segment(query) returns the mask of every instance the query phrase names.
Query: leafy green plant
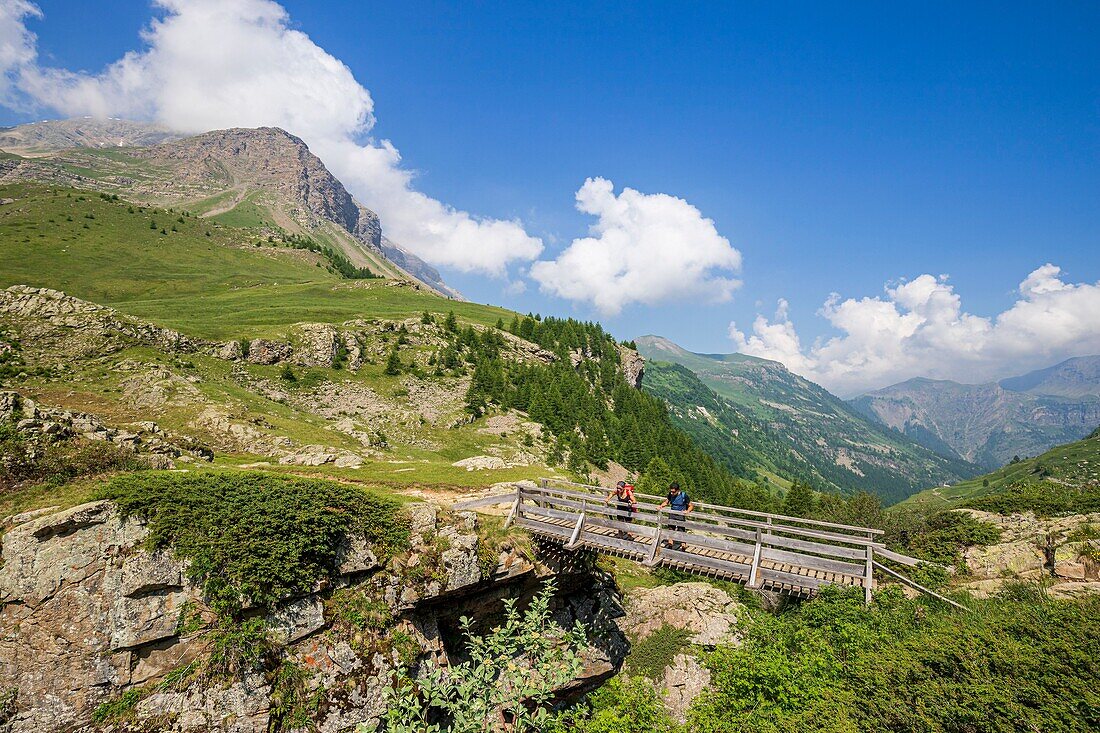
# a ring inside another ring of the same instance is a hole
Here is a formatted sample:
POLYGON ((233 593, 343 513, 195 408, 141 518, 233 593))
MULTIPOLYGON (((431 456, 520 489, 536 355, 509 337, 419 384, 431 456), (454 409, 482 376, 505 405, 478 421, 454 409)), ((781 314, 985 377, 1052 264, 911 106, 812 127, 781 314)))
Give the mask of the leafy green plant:
POLYGON ((311 676, 310 671, 288 659, 281 662, 269 676, 272 687, 270 712, 272 720, 273 730, 316 730, 314 720, 323 698, 324 688, 320 687, 312 691, 308 689, 307 683, 311 676))
POLYGON ((389 606, 381 599, 373 597, 363 590, 355 588, 345 588, 334 592, 328 603, 331 614, 335 622, 359 631, 368 630, 379 631, 388 627, 393 622, 393 613, 389 606))
POLYGON ((340 483, 248 472, 228 471, 185 474, 141 472, 112 478, 98 493, 99 498, 115 500, 123 516, 138 515, 149 521, 149 549, 172 548, 177 556, 190 560, 188 575, 202 586, 212 609, 222 616, 237 614, 246 598, 259 607, 269 607, 280 598, 308 591, 319 578, 332 571, 341 542, 350 533, 361 533, 383 557, 407 544, 408 527, 393 499, 340 483))
POLYGON ((773 616, 760 614, 746 631, 741 647, 720 648, 705 660, 712 672, 712 691, 698 698, 689 715, 687 729, 704 733, 775 733, 779 731, 944 731, 948 733, 1004 733, 1033 730, 1084 733, 1100 726, 1100 692, 1093 683, 1100 673, 1100 597, 1078 602, 1048 600, 1032 591, 985 601, 973 600, 974 613, 961 613, 917 599, 907 599, 896 588, 878 592, 871 607, 864 607, 860 590, 826 587, 818 598, 773 616))
POLYGON ((146 693, 141 688, 133 688, 124 692, 117 698, 100 704, 92 711, 92 723, 99 726, 109 723, 115 723, 120 722, 131 716, 137 704, 144 698, 146 693))
POLYGON ((275 647, 266 630, 263 617, 256 617, 241 621, 224 619, 210 631, 208 641, 208 655, 204 664, 203 677, 208 680, 228 680, 239 679, 249 673, 263 670, 273 652, 275 647))
POLYGON ((550 729, 553 733, 569 731, 588 733, 671 733, 680 729, 670 716, 651 681, 644 678, 619 676, 612 679, 589 697, 586 704, 561 714, 550 729))
MULTIPOLYGON (((476 733, 504 729, 517 733, 543 731, 553 724, 548 705, 556 689, 577 675, 583 665, 577 653, 585 643, 583 628, 565 631, 549 618, 554 585, 549 582, 522 615, 516 608, 514 599, 505 600, 505 623, 483 637, 475 636, 470 619, 461 619, 468 660, 444 669, 428 661, 415 680, 403 676, 387 695, 386 733, 476 733)), ((367 733, 366 727, 361 725, 358 730, 367 733)))

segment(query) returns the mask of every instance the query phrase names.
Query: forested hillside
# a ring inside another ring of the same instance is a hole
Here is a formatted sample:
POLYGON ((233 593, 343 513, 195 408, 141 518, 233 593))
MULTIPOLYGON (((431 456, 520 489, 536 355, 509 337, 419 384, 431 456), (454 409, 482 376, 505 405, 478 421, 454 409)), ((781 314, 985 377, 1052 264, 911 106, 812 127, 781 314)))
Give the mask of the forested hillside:
POLYGON ((978 468, 959 459, 942 456, 897 433, 870 422, 825 389, 789 372, 781 364, 738 354, 722 355, 692 354, 664 338, 649 336, 636 339, 640 352, 651 360, 650 371, 666 374, 648 382, 643 387, 666 401, 679 420, 678 425, 712 448, 731 441, 740 447, 726 446, 725 457, 729 464, 749 463, 739 470, 760 470, 810 482, 821 489, 872 492, 891 504, 929 486, 974 475, 978 468), (697 380, 682 371, 668 372, 661 361, 686 367, 697 380), (697 411, 700 404, 712 412, 709 419, 697 411))

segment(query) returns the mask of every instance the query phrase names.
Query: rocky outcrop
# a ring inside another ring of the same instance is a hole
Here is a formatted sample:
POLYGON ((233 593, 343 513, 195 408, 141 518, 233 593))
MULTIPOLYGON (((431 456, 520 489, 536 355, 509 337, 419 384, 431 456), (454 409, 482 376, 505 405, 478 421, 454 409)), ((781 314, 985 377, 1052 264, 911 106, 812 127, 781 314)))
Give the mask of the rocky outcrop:
POLYGON ((1004 515, 969 509, 955 510, 994 525, 1002 531, 999 541, 991 545, 967 547, 963 553, 966 569, 971 577, 963 586, 977 597, 985 597, 997 594, 1007 582, 1044 579, 1050 585, 1049 592, 1056 597, 1075 597, 1100 591, 1100 526, 1100 513, 1051 518, 1038 518, 1032 512, 1004 515))
POLYGON ((666 625, 692 633, 690 643, 705 646, 736 644, 742 640, 736 626, 742 611, 740 604, 722 590, 703 582, 688 582, 637 590, 631 596, 626 606, 627 613, 624 625, 638 638, 643 638, 666 625))
POLYGON ((624 377, 629 385, 637 389, 641 389, 644 373, 645 361, 643 357, 635 350, 625 346, 619 345, 621 367, 624 377))
MULTIPOLYGON (((178 681, 180 669, 205 658, 213 616, 182 562, 169 552, 148 553, 144 548, 147 530, 141 521, 121 518, 112 503, 103 501, 59 511, 33 512, 10 518, 3 539, 0 573, 0 691, 15 690, 4 725, 5 733, 44 732, 85 729, 98 706, 130 694, 129 721, 144 730, 267 732, 275 720, 273 677, 256 669, 224 682, 178 681)), ((583 653, 584 671, 561 694, 584 692, 616 672, 628 646, 613 622, 621 613, 611 579, 594 569, 592 558, 542 553, 537 563, 503 545, 488 558, 473 514, 444 512, 431 504, 410 505, 411 548, 383 564, 364 538, 347 537, 330 578, 305 595, 289 598, 265 612, 265 626, 276 654, 304 673, 306 689, 319 700, 310 718, 320 732, 336 733, 363 723, 372 730, 385 710, 385 692, 398 668, 429 659, 442 664, 462 649, 459 616, 494 618, 504 598, 533 596, 545 578, 556 577, 559 589, 553 608, 556 621, 569 628, 579 619, 592 630, 593 644, 583 653), (337 612, 338 598, 367 598, 384 610, 387 628, 380 631, 351 629, 337 612)))
POLYGON ((168 459, 177 458, 210 460, 214 456, 210 450, 189 436, 178 436, 167 433, 154 422, 148 421, 134 424, 127 429, 110 426, 97 416, 82 412, 48 407, 13 391, 0 391, 0 422, 11 421, 28 439, 53 441, 77 438, 93 441, 108 442, 154 458, 149 467, 166 468, 173 466, 168 459), (165 460, 154 460, 160 456, 165 460))
POLYGON ((741 605, 722 590, 703 582, 689 582, 651 588, 640 588, 632 592, 626 604, 626 615, 621 624, 636 645, 665 626, 691 633, 687 640, 691 646, 687 651, 675 655, 665 667, 659 680, 655 680, 658 691, 671 715, 682 724, 693 700, 710 686, 711 674, 696 656, 694 649, 714 647, 720 645, 740 645, 742 638, 739 623, 747 615, 741 605))
POLYGON ((674 720, 681 724, 685 723, 688 710, 695 699, 709 687, 712 676, 709 670, 692 654, 677 654, 670 665, 666 667, 660 683, 662 699, 674 720))
POLYGON ((210 346, 205 342, 190 338, 176 331, 124 316, 113 309, 76 298, 56 290, 16 285, 0 291, 0 315, 20 317, 22 322, 21 337, 23 341, 36 341, 36 347, 40 349, 47 347, 59 354, 74 357, 111 353, 120 349, 128 343, 138 343, 170 352, 193 352, 210 346))

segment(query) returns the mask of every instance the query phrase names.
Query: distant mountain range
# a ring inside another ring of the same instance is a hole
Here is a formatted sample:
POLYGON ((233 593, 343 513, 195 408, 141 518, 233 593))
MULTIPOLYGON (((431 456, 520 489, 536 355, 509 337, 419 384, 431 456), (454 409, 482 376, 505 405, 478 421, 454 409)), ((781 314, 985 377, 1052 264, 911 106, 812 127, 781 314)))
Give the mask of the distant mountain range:
POLYGON ((986 469, 1000 468, 1015 457, 1035 456, 1055 446, 1084 438, 1100 424, 1100 355, 1070 359, 1051 367, 993 383, 971 385, 943 380, 914 379, 863 395, 850 401, 853 408, 865 416, 902 433, 924 446, 943 454, 975 463, 986 469))
POLYGON ((867 490, 890 502, 898 501, 922 489, 945 482, 951 483, 980 473, 978 467, 953 455, 942 455, 864 416, 817 384, 791 373, 780 363, 740 354, 696 354, 660 336, 646 336, 636 339, 639 351, 648 359, 643 388, 667 402, 679 426, 716 457, 736 472, 804 480, 822 489, 867 490))

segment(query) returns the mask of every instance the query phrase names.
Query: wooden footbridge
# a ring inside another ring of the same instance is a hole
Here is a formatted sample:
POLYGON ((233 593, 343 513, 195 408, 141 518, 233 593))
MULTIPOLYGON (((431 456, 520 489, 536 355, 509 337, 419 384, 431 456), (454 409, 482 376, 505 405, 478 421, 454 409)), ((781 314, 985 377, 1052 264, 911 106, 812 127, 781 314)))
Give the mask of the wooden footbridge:
POLYGON ((920 561, 888 550, 881 541, 882 530, 752 511, 696 502, 692 512, 680 513, 657 507, 663 498, 637 493, 636 511, 626 511, 615 503, 605 504, 606 489, 553 479, 542 479, 537 486, 516 484, 515 492, 461 503, 455 508, 468 509, 506 502, 512 503, 507 521, 568 549, 586 548, 639 561, 649 567, 668 567, 796 596, 810 597, 826 584, 863 587, 868 603, 874 586, 874 570, 879 570, 923 591, 929 592, 881 563, 882 559, 912 567, 920 561))

